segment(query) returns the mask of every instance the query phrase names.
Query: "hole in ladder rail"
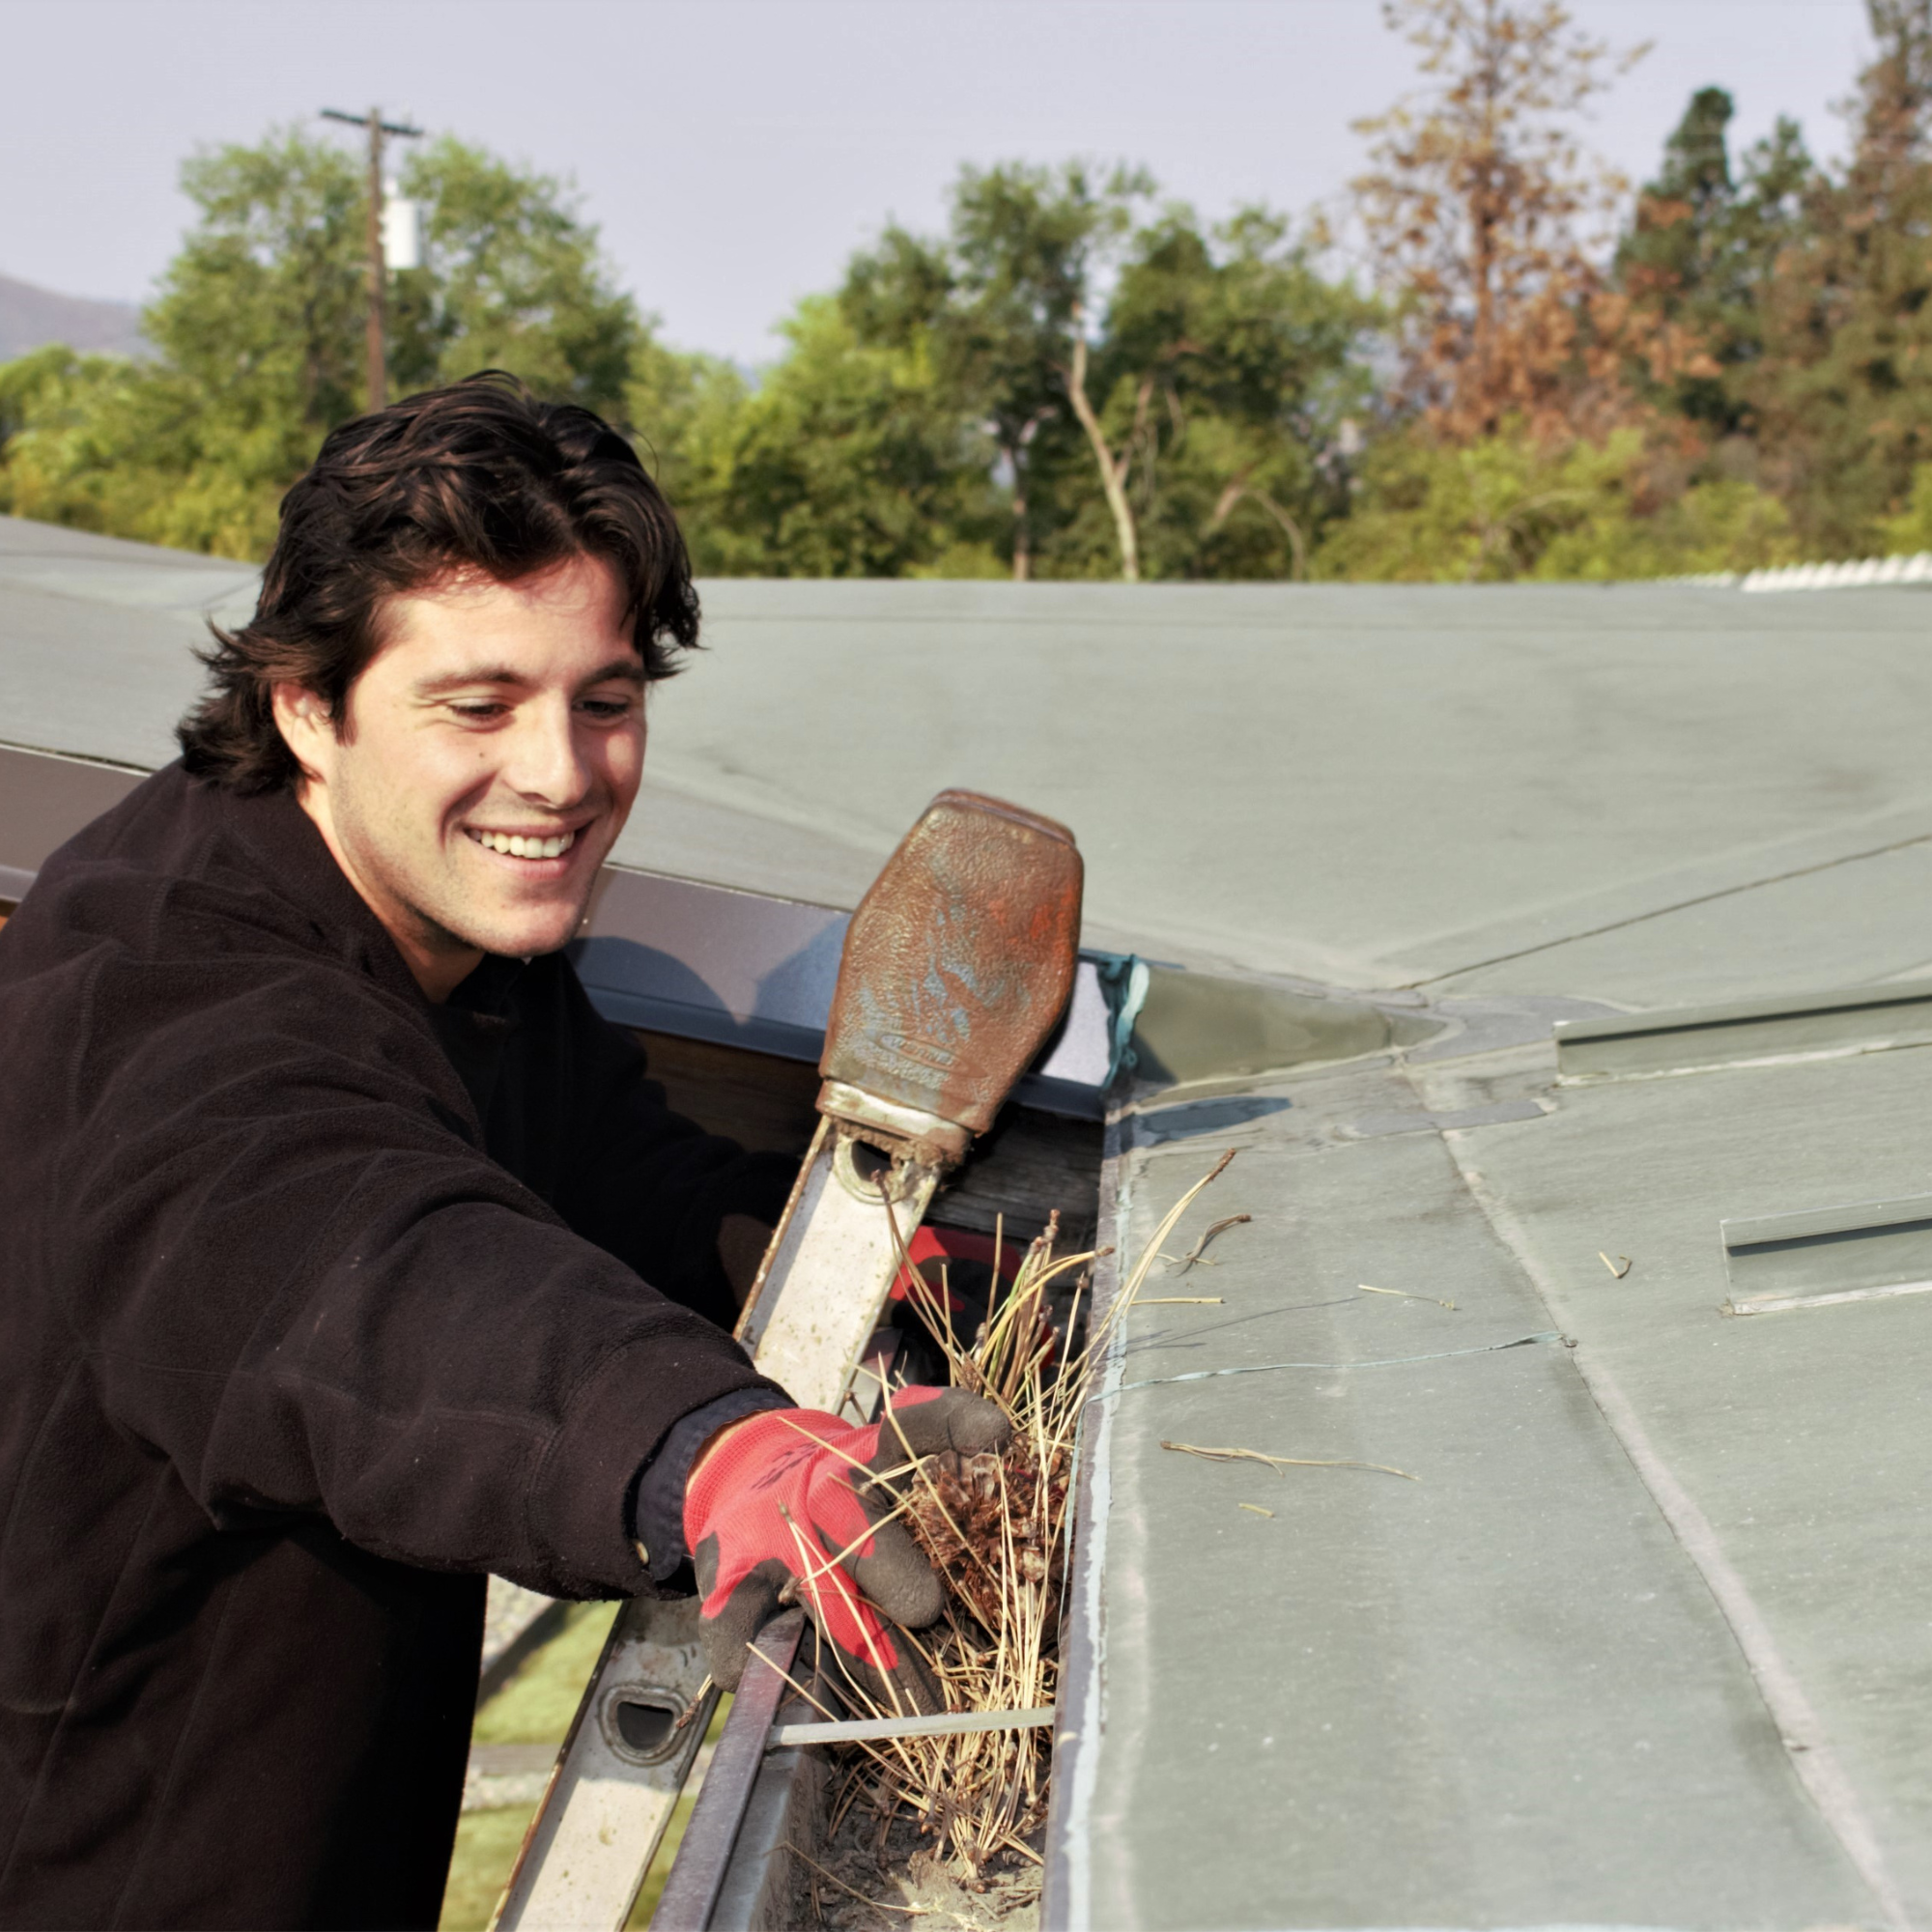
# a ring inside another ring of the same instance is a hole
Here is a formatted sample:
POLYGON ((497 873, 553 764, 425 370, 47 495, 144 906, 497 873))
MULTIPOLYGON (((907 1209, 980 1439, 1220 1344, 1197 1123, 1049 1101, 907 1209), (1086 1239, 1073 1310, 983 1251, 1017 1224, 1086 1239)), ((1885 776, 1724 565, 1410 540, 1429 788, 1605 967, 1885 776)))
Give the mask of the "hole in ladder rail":
POLYGON ((604 1733, 614 1753, 629 1762, 644 1765, 665 1761, 675 1753, 684 1738, 677 1726, 685 1706, 673 1693, 633 1686, 617 1686, 606 1696, 604 1733))
POLYGON ((854 1138, 850 1144, 850 1157, 852 1169, 856 1177, 876 1189, 889 1184, 892 1169, 892 1162, 889 1156, 869 1143, 854 1138))
POLYGON ((904 1198, 906 1183, 904 1171, 896 1166, 892 1156, 856 1135, 841 1132, 834 1157, 834 1170, 845 1189, 861 1200, 876 1202, 882 1194, 895 1202, 904 1198))

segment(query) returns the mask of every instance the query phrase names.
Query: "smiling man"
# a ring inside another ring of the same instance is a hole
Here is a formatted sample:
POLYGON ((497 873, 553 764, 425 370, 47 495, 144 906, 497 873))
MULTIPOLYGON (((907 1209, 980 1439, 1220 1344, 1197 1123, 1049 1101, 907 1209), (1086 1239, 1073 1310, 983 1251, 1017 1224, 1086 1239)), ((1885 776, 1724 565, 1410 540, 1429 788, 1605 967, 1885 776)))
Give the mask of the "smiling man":
POLYGON ((311 690, 285 680, 273 687, 273 722, 305 778, 297 795, 347 877, 390 932, 426 994, 442 1002, 488 953, 525 957, 554 952, 574 936, 597 872, 626 818, 639 787, 644 745, 644 666, 631 643, 627 589, 607 560, 579 553, 507 584, 469 572, 388 600, 381 650, 355 682, 350 730, 338 735, 330 711, 311 690))
MULTIPOLYGON (((800 1561, 800 1524, 820 1540, 808 1603, 857 1676, 917 1700, 926 1692, 871 1605, 909 1622, 938 1613, 937 1587, 898 1524, 873 1521, 898 1451, 789 1405, 725 1333, 736 1307, 720 1238, 777 1218, 791 1174, 669 1114, 635 1041, 594 1013, 563 952, 639 787, 647 690, 697 638, 697 609, 674 519, 626 441, 595 417, 488 376, 345 425, 288 496, 254 619, 210 652, 211 692, 181 728, 184 754, 54 856, 0 937, 0 1924, 19 1926, 433 1926, 461 1798, 488 1572, 568 1597, 670 1593, 703 1578, 706 1637, 722 1682, 800 1561)), ((956 1392, 905 1391, 905 1437, 919 1453, 991 1445, 998 1415, 956 1392)))

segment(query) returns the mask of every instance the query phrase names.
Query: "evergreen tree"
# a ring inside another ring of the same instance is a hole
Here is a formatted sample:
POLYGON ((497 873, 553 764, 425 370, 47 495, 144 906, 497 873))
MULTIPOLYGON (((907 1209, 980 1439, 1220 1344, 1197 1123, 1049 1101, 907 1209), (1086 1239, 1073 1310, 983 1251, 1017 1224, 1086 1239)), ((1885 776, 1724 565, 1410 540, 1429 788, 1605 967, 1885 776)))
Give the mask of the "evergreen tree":
POLYGON ((1803 238, 1817 173, 1796 122, 1781 116, 1772 134, 1747 150, 1734 176, 1725 134, 1735 107, 1728 92, 1713 85, 1696 91, 1669 137, 1658 175, 1639 191, 1634 222, 1618 242, 1615 278, 1636 300, 1687 327, 1715 367, 1678 376, 1665 400, 1685 416, 1719 436, 1749 431, 1753 418, 1747 381, 1764 354, 1764 304, 1781 250, 1803 238))
POLYGON ((1756 416, 1765 474, 1785 500, 1812 554, 1857 555, 1881 541, 1884 520, 1906 510, 1918 465, 1932 458, 1932 0, 1868 0, 1878 54, 1861 74, 1853 107, 1855 142, 1848 165, 1806 194, 1804 229, 1781 251, 1763 298, 1763 352, 1742 389, 1756 416))

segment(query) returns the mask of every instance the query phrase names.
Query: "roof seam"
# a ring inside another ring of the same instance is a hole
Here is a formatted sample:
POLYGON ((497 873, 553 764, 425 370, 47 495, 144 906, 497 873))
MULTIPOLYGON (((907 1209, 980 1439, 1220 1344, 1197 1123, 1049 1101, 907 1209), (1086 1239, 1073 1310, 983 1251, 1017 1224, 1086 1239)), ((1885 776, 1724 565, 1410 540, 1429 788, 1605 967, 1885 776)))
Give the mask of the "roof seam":
MULTIPOLYGON (((1680 1547, 1703 1581, 1740 1652, 1787 1752, 1790 1767, 1894 1932, 1912 1932, 1912 1922, 1857 1788, 1845 1772, 1796 1673, 1785 1662, 1776 1638, 1727 1554, 1718 1532, 1655 1446, 1610 1370, 1574 1343, 1569 1355, 1595 1406, 1680 1547)), ((1445 1146, 1468 1195, 1555 1321, 1563 1321, 1560 1293, 1536 1256, 1523 1229, 1452 1138, 1444 1136, 1445 1146)))
POLYGON ((1416 987, 1442 985, 1453 979, 1581 941, 1623 930, 1667 915, 1867 860, 1932 841, 1932 832, 1920 832, 1911 836, 1708 892, 1597 925, 1458 966, 1443 973, 1407 982, 1416 987))

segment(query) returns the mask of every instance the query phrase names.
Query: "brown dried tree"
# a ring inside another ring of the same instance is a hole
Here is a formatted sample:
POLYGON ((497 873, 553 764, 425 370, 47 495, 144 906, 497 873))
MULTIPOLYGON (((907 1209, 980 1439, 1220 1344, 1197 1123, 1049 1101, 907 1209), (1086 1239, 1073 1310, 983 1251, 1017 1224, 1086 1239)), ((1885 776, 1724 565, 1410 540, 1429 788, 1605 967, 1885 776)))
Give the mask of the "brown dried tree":
POLYGON ((1375 266, 1401 317, 1401 399, 1450 440, 1473 440, 1515 417, 1539 434, 1599 433, 1627 417, 1634 403, 1621 373, 1632 355, 1651 364, 1696 353, 1689 339, 1611 295, 1598 267, 1626 183, 1584 154, 1574 129, 1575 114, 1648 49, 1615 51, 1577 30, 1561 0, 1383 0, 1384 19, 1414 45, 1435 88, 1355 127, 1372 140, 1373 170, 1351 183, 1375 266))

